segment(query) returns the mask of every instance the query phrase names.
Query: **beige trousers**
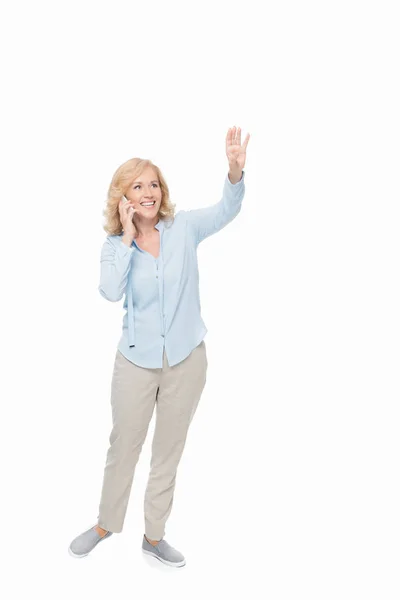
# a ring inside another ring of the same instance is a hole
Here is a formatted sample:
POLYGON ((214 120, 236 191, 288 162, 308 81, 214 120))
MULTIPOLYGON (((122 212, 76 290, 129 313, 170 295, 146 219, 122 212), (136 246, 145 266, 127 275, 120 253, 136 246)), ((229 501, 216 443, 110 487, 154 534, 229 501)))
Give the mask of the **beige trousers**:
POLYGON ((206 382, 207 362, 206 346, 203 340, 186 359, 173 367, 169 367, 164 349, 163 368, 142 368, 129 361, 117 349, 111 386, 112 428, 109 440, 110 444, 107 455, 98 518, 98 525, 106 530, 117 533, 122 531, 135 470, 154 410, 156 405, 156 420, 152 445, 152 453, 149 477, 144 500, 144 512, 145 534, 150 539, 159 541, 165 534, 165 525, 172 508, 177 469, 184 448, 189 426, 197 407, 206 382))

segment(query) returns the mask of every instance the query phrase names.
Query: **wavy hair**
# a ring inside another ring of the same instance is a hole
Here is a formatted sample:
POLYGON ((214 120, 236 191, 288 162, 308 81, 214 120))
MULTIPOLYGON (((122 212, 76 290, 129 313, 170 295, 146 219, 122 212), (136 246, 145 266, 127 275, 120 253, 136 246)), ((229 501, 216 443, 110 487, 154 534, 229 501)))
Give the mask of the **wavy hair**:
POLYGON ((108 191, 106 205, 103 214, 106 220, 103 228, 109 235, 120 235, 123 231, 122 225, 120 219, 119 210, 118 206, 121 199, 125 194, 134 180, 141 175, 145 168, 151 167, 156 171, 162 194, 162 198, 158 214, 160 219, 166 221, 175 217, 175 205, 170 201, 169 189, 160 169, 150 159, 132 158, 123 163, 115 172, 112 178, 108 191))

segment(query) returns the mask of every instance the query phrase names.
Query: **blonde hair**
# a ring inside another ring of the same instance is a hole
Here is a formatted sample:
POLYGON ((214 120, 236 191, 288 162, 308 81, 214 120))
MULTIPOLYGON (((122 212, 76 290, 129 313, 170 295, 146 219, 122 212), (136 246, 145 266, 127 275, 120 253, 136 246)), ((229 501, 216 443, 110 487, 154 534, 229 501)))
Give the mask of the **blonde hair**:
POLYGON ((120 235, 123 231, 122 225, 120 219, 118 204, 127 191, 134 180, 141 175, 145 168, 151 167, 156 171, 162 194, 162 198, 158 215, 160 219, 166 221, 175 217, 175 205, 170 200, 169 189, 160 169, 149 159, 132 158, 123 163, 115 172, 112 178, 108 191, 106 205, 102 215, 106 218, 103 228, 109 235, 120 235))

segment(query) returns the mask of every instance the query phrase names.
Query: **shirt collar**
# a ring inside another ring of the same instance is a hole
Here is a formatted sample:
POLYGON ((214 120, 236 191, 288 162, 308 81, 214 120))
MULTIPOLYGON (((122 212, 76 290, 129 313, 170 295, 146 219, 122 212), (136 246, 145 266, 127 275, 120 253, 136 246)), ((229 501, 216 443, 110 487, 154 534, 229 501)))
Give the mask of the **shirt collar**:
POLYGON ((162 219, 159 219, 158 223, 155 226, 156 229, 160 231, 164 228, 164 224, 162 219))

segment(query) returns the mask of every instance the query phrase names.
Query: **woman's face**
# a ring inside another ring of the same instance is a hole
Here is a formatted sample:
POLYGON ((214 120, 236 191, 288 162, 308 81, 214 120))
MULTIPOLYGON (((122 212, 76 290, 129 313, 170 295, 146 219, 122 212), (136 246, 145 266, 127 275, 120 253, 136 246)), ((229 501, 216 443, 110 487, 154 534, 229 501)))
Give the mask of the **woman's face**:
POLYGON ((161 203, 162 195, 157 175, 152 167, 147 167, 140 176, 135 179, 125 194, 125 196, 132 205, 138 211, 133 218, 146 219, 153 219, 157 216, 161 203), (145 204, 153 203, 151 206, 145 206, 145 204))

